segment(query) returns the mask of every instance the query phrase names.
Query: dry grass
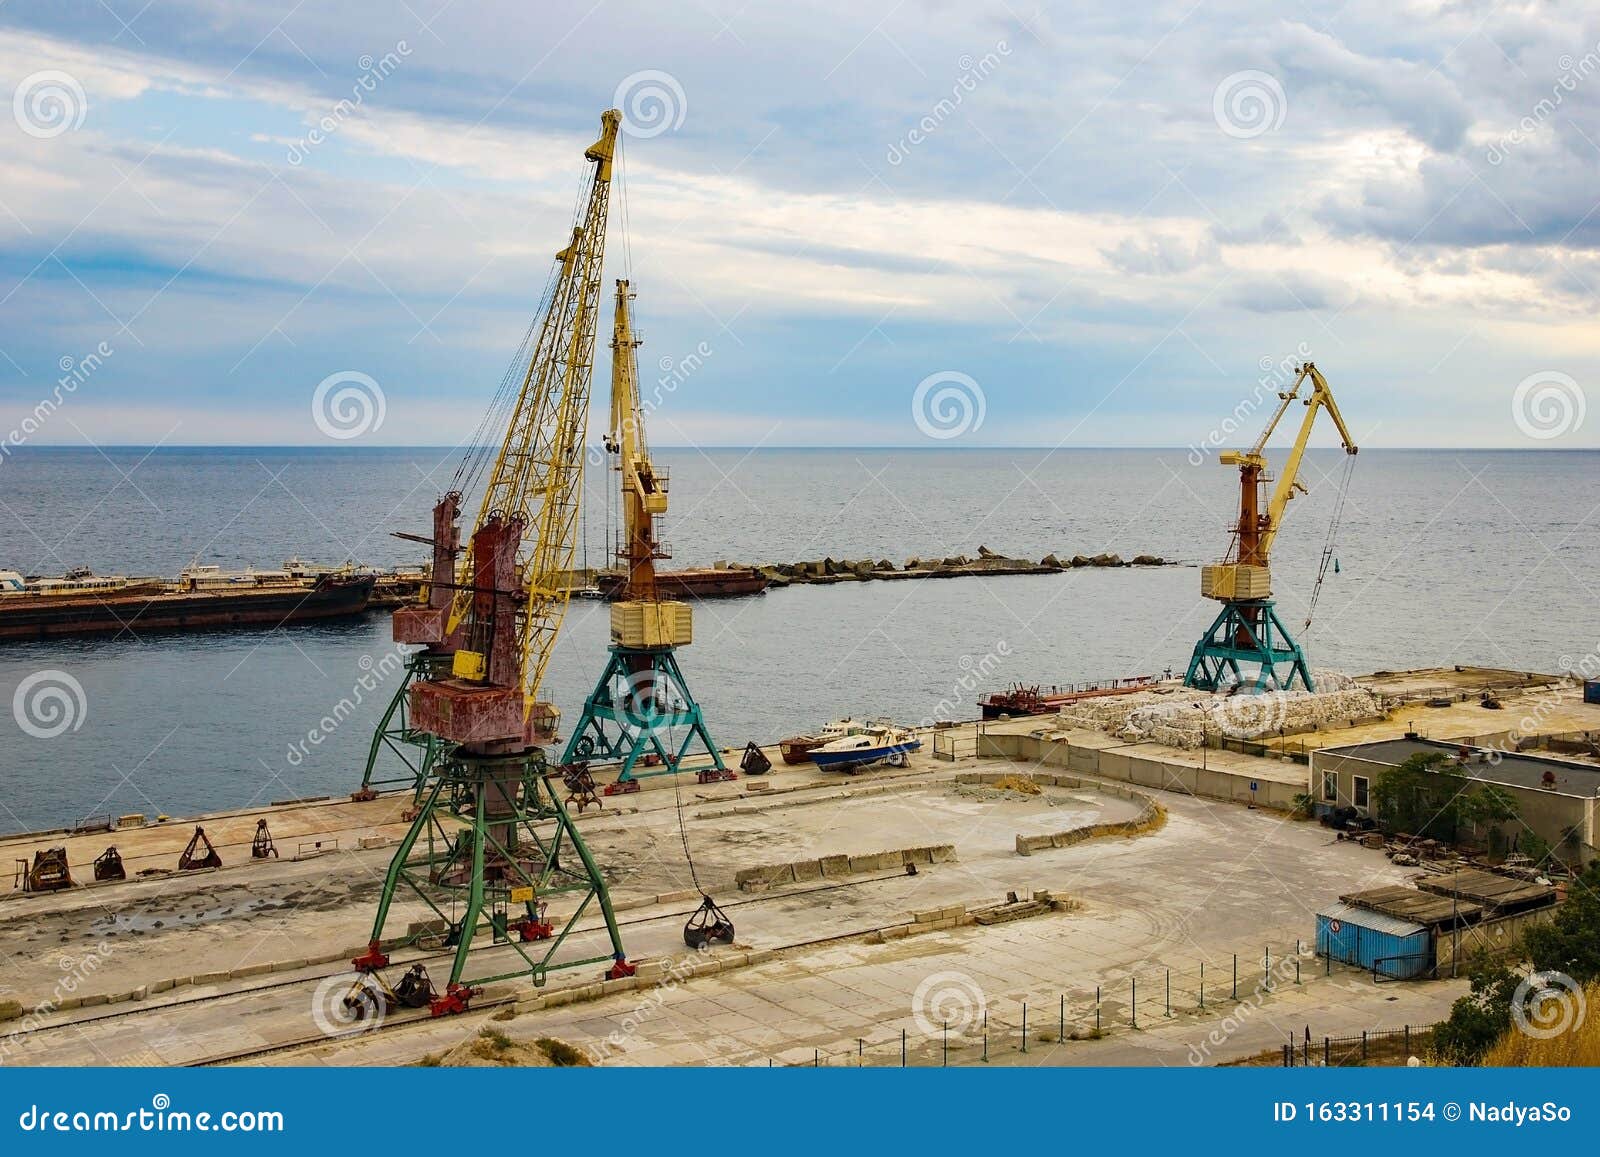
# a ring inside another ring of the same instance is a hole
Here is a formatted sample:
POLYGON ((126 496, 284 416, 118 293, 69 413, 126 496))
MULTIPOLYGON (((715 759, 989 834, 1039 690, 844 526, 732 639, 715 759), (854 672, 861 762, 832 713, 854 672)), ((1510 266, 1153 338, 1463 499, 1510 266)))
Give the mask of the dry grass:
POLYGON ((1586 1014, 1576 1027, 1549 1038, 1532 1037, 1514 1027, 1488 1050, 1481 1063, 1489 1067, 1600 1067, 1600 981, 1594 981, 1587 986, 1577 1007, 1586 1014))
POLYGON ((536 1045, 555 1067, 591 1067, 593 1062, 584 1051, 561 1040, 542 1036, 535 1041, 536 1045))
POLYGON ((1000 777, 991 784, 986 785, 998 790, 1012 791, 1027 795, 1039 795, 1042 791, 1040 785, 1030 778, 1024 776, 1008 774, 1000 777))
POLYGON ((18 1000, 0 1000, 0 1023, 20 1018, 24 1011, 23 1005, 18 1000))

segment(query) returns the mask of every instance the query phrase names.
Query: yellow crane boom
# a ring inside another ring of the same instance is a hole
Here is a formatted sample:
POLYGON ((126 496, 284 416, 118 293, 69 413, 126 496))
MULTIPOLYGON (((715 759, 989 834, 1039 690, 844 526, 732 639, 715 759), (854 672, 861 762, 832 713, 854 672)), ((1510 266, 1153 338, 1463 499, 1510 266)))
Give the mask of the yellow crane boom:
MULTIPOLYGON (((512 409, 507 431, 487 483, 473 536, 496 518, 521 527, 516 569, 521 607, 517 615, 521 678, 526 711, 532 711, 569 601, 564 576, 570 570, 575 552, 578 505, 584 462, 582 442, 588 413, 612 171, 621 117, 616 109, 602 114, 602 135, 584 154, 595 167, 582 221, 574 227, 569 245, 557 254, 559 265, 546 312, 512 409)), ((477 556, 469 552, 448 621, 448 633, 467 623, 467 648, 457 651, 452 673, 458 678, 481 679, 488 673, 487 642, 473 626, 485 592, 477 589, 477 556)))

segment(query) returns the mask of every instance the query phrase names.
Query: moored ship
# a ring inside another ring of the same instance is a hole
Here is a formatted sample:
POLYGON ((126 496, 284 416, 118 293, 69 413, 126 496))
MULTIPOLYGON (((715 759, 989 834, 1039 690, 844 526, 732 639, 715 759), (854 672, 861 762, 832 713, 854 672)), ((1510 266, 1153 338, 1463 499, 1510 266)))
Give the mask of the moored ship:
MULTIPOLYGON (((751 567, 715 567, 711 568, 693 568, 675 571, 658 571, 655 576, 657 588, 662 598, 683 600, 750 595, 764 592, 772 582, 761 571, 751 567)), ((608 599, 619 599, 626 577, 621 571, 609 570, 595 575, 595 584, 602 596, 608 599)))
POLYGON ((175 581, 98 575, 77 570, 62 578, 25 578, 14 571, 0 571, 0 639, 32 639, 85 634, 253 627, 273 627, 313 620, 359 615, 367 609, 376 575, 346 571, 317 571, 298 563, 272 572, 223 572, 216 566, 192 567, 175 581))

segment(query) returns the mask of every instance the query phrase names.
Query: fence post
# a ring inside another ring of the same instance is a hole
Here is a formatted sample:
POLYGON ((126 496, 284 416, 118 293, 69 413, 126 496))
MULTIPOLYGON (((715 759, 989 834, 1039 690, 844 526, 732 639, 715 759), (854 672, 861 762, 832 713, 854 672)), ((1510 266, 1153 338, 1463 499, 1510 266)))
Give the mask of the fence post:
POLYGON ((1101 988, 1098 984, 1096 988, 1095 1009, 1095 1029, 1097 1036, 1101 1034, 1101 988))
POLYGON ((943 1066, 948 1067, 948 1020, 942 1021, 943 1035, 943 1066))
POLYGON ((907 1067, 907 1031, 904 1027, 902 1030, 902 1068, 907 1067))
POLYGON ((1022 1004, 1021 1050, 1024 1054, 1028 1051, 1027 1024, 1027 1004, 1025 1000, 1022 1004))
POLYGON ((1170 968, 1166 969, 1165 984, 1165 1011, 1164 1015, 1169 1018, 1172 1016, 1171 1007, 1171 985, 1170 968))
POLYGON ((987 1063, 989 1059, 988 1052, 988 1037, 987 1022, 988 1018, 987 1009, 985 1008, 982 1019, 982 1029, 983 1045, 982 1062, 987 1063))
POLYGON ((1298 956, 1295 961, 1295 985, 1301 985, 1300 962, 1298 956))
POLYGON ((1410 1027, 1408 1023, 1404 1027, 1404 1046, 1409 1058, 1411 1050, 1410 1027))
POLYGON ((1271 959, 1270 944, 1265 947, 1263 982, 1268 992, 1272 992, 1271 969, 1271 959))
POLYGON ((1231 999, 1237 1000, 1238 962, 1238 958, 1235 952, 1232 959, 1232 988, 1231 999))
POLYGON ((1199 1000, 1199 1007, 1202 1012, 1205 1008, 1205 981, 1204 977, 1205 963, 1203 959, 1200 963, 1199 1000))
POLYGON ((1137 982, 1135 977, 1130 977, 1132 998, 1130 1007, 1131 1025, 1133 1028, 1137 1028, 1137 982))
POLYGON ((1362 1029, 1362 1057, 1363 1061, 1368 1060, 1368 1033, 1366 1029, 1362 1029))
POLYGON ((814 1049, 814 1067, 820 1067, 820 1049, 814 1049))
POLYGON ((1064 1043, 1065 1037, 1065 998, 1063 993, 1060 997, 1060 1008, 1058 1032, 1058 1044, 1064 1043))
POLYGON ((1331 1058, 1330 1037, 1324 1036, 1324 1067, 1331 1067, 1331 1058))
POLYGON ((858 1067, 864 1067, 864 1038, 858 1038, 858 1067))

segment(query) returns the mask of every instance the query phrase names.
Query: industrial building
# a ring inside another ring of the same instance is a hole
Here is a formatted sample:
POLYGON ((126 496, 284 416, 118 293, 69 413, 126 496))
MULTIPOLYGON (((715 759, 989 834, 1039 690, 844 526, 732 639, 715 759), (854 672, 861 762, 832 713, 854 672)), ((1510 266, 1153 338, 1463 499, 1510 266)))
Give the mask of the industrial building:
POLYGON ((1311 793, 1317 805, 1329 808, 1353 808, 1361 815, 1374 815, 1373 787, 1379 775, 1418 754, 1444 754, 1471 780, 1501 787, 1515 799, 1521 817, 1503 833, 1509 839, 1524 828, 1538 834, 1567 861, 1587 863, 1597 856, 1597 811, 1600 807, 1600 765, 1427 739, 1410 733, 1400 738, 1316 750, 1311 757, 1311 793))

